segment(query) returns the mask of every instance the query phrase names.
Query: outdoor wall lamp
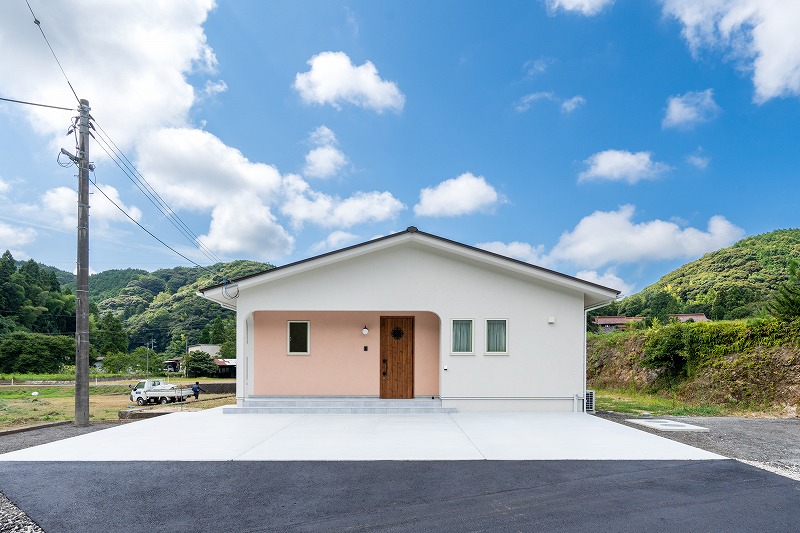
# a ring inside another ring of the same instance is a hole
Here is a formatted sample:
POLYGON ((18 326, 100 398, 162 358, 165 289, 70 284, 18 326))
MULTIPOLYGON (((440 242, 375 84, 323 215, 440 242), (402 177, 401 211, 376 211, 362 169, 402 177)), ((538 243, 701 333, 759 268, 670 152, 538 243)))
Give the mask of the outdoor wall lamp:
POLYGON ((369 330, 367 326, 365 325, 362 330, 362 334, 367 335, 369 332, 369 330))

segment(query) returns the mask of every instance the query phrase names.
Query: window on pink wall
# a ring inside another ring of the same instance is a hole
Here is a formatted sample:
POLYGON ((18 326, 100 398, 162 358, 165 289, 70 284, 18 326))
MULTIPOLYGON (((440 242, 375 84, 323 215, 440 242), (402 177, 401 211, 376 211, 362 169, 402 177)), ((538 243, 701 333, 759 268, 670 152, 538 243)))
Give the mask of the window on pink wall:
POLYGON ((310 351, 310 325, 309 321, 288 321, 288 354, 293 355, 307 355, 310 351))

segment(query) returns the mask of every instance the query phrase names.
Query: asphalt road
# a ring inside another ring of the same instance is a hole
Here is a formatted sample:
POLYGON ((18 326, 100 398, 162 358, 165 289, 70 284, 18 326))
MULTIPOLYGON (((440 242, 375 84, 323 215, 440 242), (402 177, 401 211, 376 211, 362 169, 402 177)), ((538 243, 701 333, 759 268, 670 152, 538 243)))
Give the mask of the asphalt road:
POLYGON ((174 531, 222 532, 227 531, 394 531, 398 532, 619 531, 796 532, 800 517, 800 483, 732 460, 712 461, 467 461, 423 462, 225 462, 167 463, 162 462, 0 463, 1 491, 47 532, 174 531))

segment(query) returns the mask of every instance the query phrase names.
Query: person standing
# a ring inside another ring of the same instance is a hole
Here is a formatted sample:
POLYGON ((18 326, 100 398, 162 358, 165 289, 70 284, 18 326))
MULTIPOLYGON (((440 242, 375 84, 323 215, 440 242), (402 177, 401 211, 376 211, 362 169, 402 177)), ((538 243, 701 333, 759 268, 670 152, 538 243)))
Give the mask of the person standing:
POLYGON ((199 394, 201 391, 205 393, 207 393, 207 391, 206 391, 200 387, 199 382, 196 381, 194 385, 193 385, 191 389, 194 395, 196 401, 197 400, 199 399, 199 394))

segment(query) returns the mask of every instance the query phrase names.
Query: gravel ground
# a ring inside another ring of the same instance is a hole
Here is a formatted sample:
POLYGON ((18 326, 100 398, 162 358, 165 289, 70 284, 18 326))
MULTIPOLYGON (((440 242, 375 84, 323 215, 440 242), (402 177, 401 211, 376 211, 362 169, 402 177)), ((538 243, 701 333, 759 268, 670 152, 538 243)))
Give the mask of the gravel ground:
POLYGON ((728 457, 800 481, 800 418, 750 418, 728 417, 676 417, 666 416, 657 418, 678 421, 707 428, 710 432, 665 432, 630 423, 626 421, 637 416, 610 412, 598 411, 597 416, 728 457))
MULTIPOLYGON (((599 410, 597 416, 725 456, 800 481, 800 418, 780 419, 717 417, 662 417, 708 428, 710 432, 665 432, 626 422, 635 416, 599 410)), ((0 432, 0 454, 108 428, 118 424, 114 422, 93 423, 88 427, 77 427, 70 424, 44 427, 16 433, 0 432)), ((25 513, 15 506, 0 491, 0 533, 34 532, 43 532, 25 513)))

